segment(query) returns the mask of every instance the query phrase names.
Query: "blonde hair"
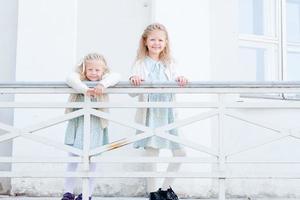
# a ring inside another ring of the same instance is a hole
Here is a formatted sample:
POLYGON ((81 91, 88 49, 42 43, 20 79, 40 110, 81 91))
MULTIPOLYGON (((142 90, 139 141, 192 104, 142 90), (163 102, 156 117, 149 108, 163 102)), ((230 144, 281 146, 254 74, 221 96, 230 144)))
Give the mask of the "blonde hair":
POLYGON ((167 30, 164 25, 158 23, 154 23, 149 25, 148 25, 144 31, 140 39, 139 46, 137 53, 137 55, 136 60, 140 60, 145 58, 148 54, 149 53, 148 49, 145 44, 146 44, 146 41, 149 35, 152 31, 162 31, 165 33, 166 39, 166 45, 162 52, 160 53, 159 58, 163 63, 168 65, 169 64, 171 63, 171 58, 170 51, 169 38, 167 30))
POLYGON ((104 74, 109 73, 109 69, 107 65, 107 63, 103 55, 96 53, 90 53, 86 55, 76 67, 76 73, 77 71, 80 75, 80 79, 83 80, 88 80, 86 76, 86 72, 85 65, 86 61, 94 60, 98 60, 103 64, 104 70, 104 74))

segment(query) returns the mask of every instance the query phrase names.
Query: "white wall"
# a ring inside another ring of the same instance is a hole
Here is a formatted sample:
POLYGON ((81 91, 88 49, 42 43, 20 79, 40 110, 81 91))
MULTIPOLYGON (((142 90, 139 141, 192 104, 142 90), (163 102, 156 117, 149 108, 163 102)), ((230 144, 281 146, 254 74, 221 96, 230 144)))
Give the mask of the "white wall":
POLYGON ((240 73, 243 73, 243 69, 239 68, 238 63, 238 24, 238 0, 220 1, 222 0, 211 0, 210 10, 211 22, 210 30, 211 38, 210 36, 211 52, 211 68, 212 80, 221 81, 227 81, 241 80, 239 76, 240 73))
MULTIPOLYGON (((76 35, 77 29, 76 24, 77 6, 76 1, 70 0, 61 1, 57 0, 50 1, 46 0, 28 0, 24 1, 19 1, 18 10, 18 38, 17 53, 16 76, 16 81, 64 81, 70 66, 74 66, 75 62, 76 48, 76 35)), ((58 180, 32 179, 16 179, 12 179, 12 193, 19 193, 41 195, 60 194, 63 190, 62 181, 58 180)), ((53 117, 61 115, 64 113, 63 109, 54 109, 50 110, 42 109, 16 109, 15 114, 14 125, 19 128, 26 127, 53 117)), ((53 148, 41 145, 22 138, 18 138, 14 140, 13 153, 14 156, 44 156, 51 156, 64 155, 64 153, 53 148)), ((47 101, 51 100, 64 102, 67 101, 67 95, 16 95, 16 101, 47 101)), ((36 132, 40 135, 63 143, 64 133, 64 123, 60 125, 36 132)), ((31 169, 42 170, 56 169, 63 170, 65 166, 51 166, 20 164, 13 164, 13 170, 18 171, 27 171, 31 169)))
MULTIPOLYGON (((17 0, 8 1, 4 0, 0 0, 0 29, 5 31, 0 31, 0 82, 7 82, 15 80, 15 74, 16 52, 17 28, 17 0)), ((13 109, 0 109, 0 122, 7 124, 13 124, 13 109)), ((11 156, 12 152, 12 141, 0 142, 0 156, 11 156)), ((0 193, 5 194, 9 193, 10 187, 10 180, 7 178, 0 178, 0 193)), ((13 95, 0 95, 0 101, 11 101, 14 99, 13 95)), ((10 170, 11 166, 7 164, 0 164, 0 170, 4 170, 6 171, 10 170)), ((0 135, 6 132, 0 130, 0 135)))
POLYGON ((95 51, 103 54, 112 70, 116 71, 122 75, 122 80, 127 80, 128 78, 129 70, 134 60, 138 46, 139 38, 146 25, 150 22, 151 0, 127 0, 123 1, 115 0, 78 0, 78 19, 77 60, 89 52, 93 52, 95 51))
POLYGON ((178 63, 178 69, 192 81, 201 81, 210 80, 211 76, 210 69, 210 23, 209 0, 204 0, 200 1, 194 0, 168 0, 160 1, 156 0, 155 6, 156 10, 153 19, 154 22, 158 22, 164 24, 167 28, 169 32, 171 45, 171 50, 174 58, 178 63))

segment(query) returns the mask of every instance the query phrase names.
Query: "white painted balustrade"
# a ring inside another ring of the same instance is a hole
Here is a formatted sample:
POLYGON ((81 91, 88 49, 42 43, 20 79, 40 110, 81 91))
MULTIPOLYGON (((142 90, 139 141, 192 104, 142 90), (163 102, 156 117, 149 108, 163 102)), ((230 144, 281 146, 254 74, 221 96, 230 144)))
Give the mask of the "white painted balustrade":
MULTIPOLYGON (((185 87, 180 88, 176 83, 145 83, 138 87, 133 87, 126 82, 122 82, 114 87, 106 89, 105 92, 109 94, 152 93, 203 94, 215 96, 202 101, 191 98, 191 101, 185 102, 180 101, 174 102, 138 102, 134 101, 90 102, 89 98, 85 98, 85 102, 65 102, 50 101, 44 102, 34 99, 30 102, 24 101, 0 102, 0 109, 7 108, 24 108, 28 109, 39 108, 53 109, 58 108, 82 108, 71 113, 65 114, 20 128, 0 122, 0 129, 7 133, 0 135, 0 142, 11 140, 21 137, 78 155, 80 157, 38 157, 34 156, 26 157, 0 157, 0 163, 62 163, 77 162, 83 164, 83 170, 76 172, 54 171, 49 172, 29 171, 25 173, 10 171, 0 171, 0 177, 30 177, 34 178, 45 177, 78 177, 83 179, 83 194, 86 200, 88 189, 88 178, 93 177, 101 178, 106 177, 112 178, 127 177, 170 177, 193 178, 204 178, 215 179, 219 181, 219 199, 225 199, 225 179, 254 178, 300 179, 300 174, 260 174, 254 175, 229 173, 226 169, 226 165, 237 164, 262 163, 269 164, 300 164, 299 160, 286 162, 276 161, 234 161, 227 159, 234 155, 288 137, 298 140, 300 136, 299 131, 292 128, 282 129, 271 123, 262 122, 258 119, 253 119, 235 111, 238 109, 263 109, 289 109, 300 109, 300 101, 281 100, 282 95, 300 93, 300 82, 191 82, 185 87), (116 150, 121 147, 155 135, 164 138, 209 155, 209 158, 185 157, 175 157, 171 158, 163 157, 130 157, 125 155, 120 157, 102 157, 98 154, 116 150), (205 111, 190 117, 179 120, 171 124, 153 129, 134 122, 125 116, 122 120, 109 113, 103 112, 94 108, 144 108, 147 107, 197 108, 207 109, 205 111), (171 162, 212 164, 217 168, 210 173, 190 172, 121 172, 113 171, 106 173, 88 172, 90 162, 125 163, 171 163, 171 162), (272 132, 277 135, 275 139, 251 146, 246 148, 228 152, 224 148, 224 139, 223 128, 226 122, 225 118, 235 119, 272 132), (100 117, 121 125, 139 130, 144 133, 137 135, 133 134, 129 137, 118 140, 104 146, 90 150, 89 135, 90 119, 91 115, 100 117), (32 133, 84 115, 84 149, 80 150, 66 145, 61 141, 52 140, 32 133), (166 132, 172 129, 183 127, 212 117, 216 117, 214 124, 217 131, 217 139, 216 146, 212 147, 201 145, 194 141, 171 135, 166 132), (264 101, 247 101, 251 98, 241 98, 245 96, 264 97, 264 101), (268 100, 270 96, 280 100, 268 100)), ((15 83, 0 83, 0 94, 67 94, 76 92, 63 83, 39 83, 17 82, 15 83)))

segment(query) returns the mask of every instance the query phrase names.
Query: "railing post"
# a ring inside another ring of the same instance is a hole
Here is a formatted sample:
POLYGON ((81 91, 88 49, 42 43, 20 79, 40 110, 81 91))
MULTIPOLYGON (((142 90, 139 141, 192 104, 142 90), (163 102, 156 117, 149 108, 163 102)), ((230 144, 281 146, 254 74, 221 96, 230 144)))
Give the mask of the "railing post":
POLYGON ((225 162, 224 143, 224 109, 225 111, 224 104, 225 94, 219 94, 218 97, 218 101, 219 105, 218 107, 219 111, 218 120, 218 155, 219 153, 218 160, 218 171, 219 179, 218 177, 219 191, 219 195, 218 199, 220 200, 224 200, 226 199, 225 192, 226 194, 225 180, 227 180, 223 177, 225 169, 225 162))
MULTIPOLYGON (((89 154, 90 148, 90 124, 91 120, 90 111, 90 97, 89 97, 85 95, 84 100, 85 105, 84 108, 84 128, 83 147, 83 171, 85 172, 85 176, 89 174, 90 166, 89 154)), ((88 176, 82 178, 82 192, 83 200, 88 200, 89 196, 89 181, 90 177, 86 177, 88 176)))

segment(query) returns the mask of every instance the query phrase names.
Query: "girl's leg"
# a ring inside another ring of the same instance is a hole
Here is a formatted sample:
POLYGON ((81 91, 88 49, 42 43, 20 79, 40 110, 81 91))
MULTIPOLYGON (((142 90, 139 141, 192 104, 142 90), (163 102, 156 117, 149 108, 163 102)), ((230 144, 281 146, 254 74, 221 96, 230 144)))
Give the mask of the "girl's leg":
MULTIPOLYGON (((91 197, 94 189, 95 182, 95 178, 90 178, 89 181, 89 197, 91 197)), ((95 172, 97 167, 97 164, 95 163, 91 163, 90 166, 90 172, 95 172)))
MULTIPOLYGON (((175 172, 179 171, 179 169, 181 165, 181 163, 169 163, 167 170, 167 172, 175 172)), ((164 183, 163 181, 162 189, 166 190, 168 187, 172 185, 175 179, 176 178, 165 178, 164 183)), ((182 157, 186 156, 186 153, 184 149, 174 149, 176 150, 172 150, 172 152, 173 156, 182 157)))
MULTIPOLYGON (((157 190, 156 185, 156 179, 154 178, 147 178, 147 184, 146 182, 147 192, 149 193, 154 191, 157 190)), ((153 157, 157 157, 159 154, 159 149, 151 148, 147 148, 145 152, 145 156, 153 157)), ((147 166, 147 171, 157 171, 157 168, 155 163, 148 163, 147 166)))
MULTIPOLYGON (((74 193, 76 179, 77 178, 69 177, 65 179, 64 189, 65 193, 67 192, 74 193)), ((67 166, 67 172, 73 172, 77 170, 78 164, 79 163, 68 163, 67 166)), ((89 189, 90 193, 89 195, 90 197, 94 189, 94 186, 95 178, 90 178, 89 181, 89 189)), ((90 170, 91 172, 95 172, 96 170, 96 163, 91 163, 90 166, 90 170)), ((70 156, 78 156, 76 155, 69 153, 70 156)))
MULTIPOLYGON (((69 192, 73 194, 74 192, 76 178, 72 177, 68 177, 65 179, 64 188, 64 193, 69 192)), ((69 163, 68 162, 66 171, 69 172, 73 172, 77 170, 78 163, 69 163)), ((69 152, 69 156, 77 156, 77 155, 70 153, 69 152)))

